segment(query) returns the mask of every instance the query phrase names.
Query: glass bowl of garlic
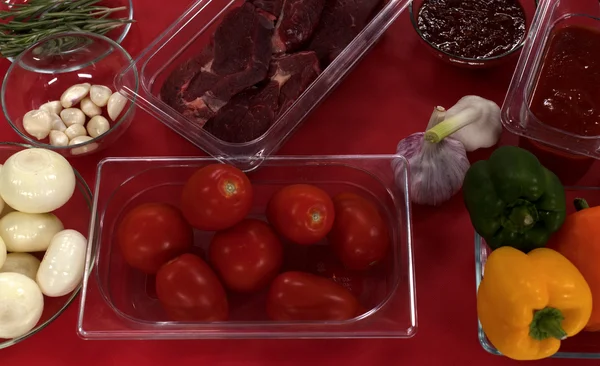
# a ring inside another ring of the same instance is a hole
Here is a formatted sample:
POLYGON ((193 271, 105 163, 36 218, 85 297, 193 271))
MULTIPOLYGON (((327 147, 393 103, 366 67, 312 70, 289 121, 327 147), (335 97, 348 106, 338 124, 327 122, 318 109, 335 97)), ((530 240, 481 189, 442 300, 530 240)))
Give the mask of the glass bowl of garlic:
MULTIPOLYGON (((7 71, 2 85, 1 96, 2 107, 7 121, 20 137, 31 145, 56 151, 66 157, 86 155, 100 151, 116 141, 128 128, 134 116, 134 103, 117 91, 113 85, 115 76, 132 62, 130 55, 116 42, 104 36, 88 33, 67 32, 54 35, 37 42, 17 57, 7 71)), ((138 85, 138 75, 135 71, 130 77, 134 78, 132 85, 138 85)))

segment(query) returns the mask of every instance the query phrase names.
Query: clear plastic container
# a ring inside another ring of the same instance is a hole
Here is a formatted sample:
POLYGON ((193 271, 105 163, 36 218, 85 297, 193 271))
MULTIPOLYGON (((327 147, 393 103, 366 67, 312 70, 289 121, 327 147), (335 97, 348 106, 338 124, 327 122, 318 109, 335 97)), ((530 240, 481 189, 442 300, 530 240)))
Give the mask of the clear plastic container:
MULTIPOLYGON (((555 358, 581 358, 600 359, 600 332, 581 332, 575 336, 562 341, 560 351, 553 356, 555 358)), ((600 205, 600 187, 566 187, 567 213, 571 215, 575 210, 572 203, 575 198, 583 198, 588 202, 591 207, 600 205)), ((491 250, 484 240, 476 232, 475 239, 476 288, 478 288, 484 274, 485 264, 491 250)), ((478 324, 478 336, 481 346, 488 352, 496 355, 500 355, 497 349, 490 343, 482 329, 481 324, 478 324)))
POLYGON ((515 134, 538 142, 553 148, 574 154, 596 158, 600 158, 600 136, 581 136, 548 126, 541 121, 532 113, 530 105, 545 57, 549 39, 553 32, 560 28, 573 25, 590 27, 600 29, 600 8, 597 0, 548 0, 540 2, 517 66, 502 108, 502 121, 505 128, 515 134))
MULTIPOLYGON (((159 99, 160 89, 164 81, 173 69, 198 53, 209 41, 210 37, 225 14, 231 9, 242 4, 242 0, 221 1, 211 0, 198 0, 142 53, 129 68, 125 69, 116 80, 116 87, 131 99, 137 97, 137 104, 166 125, 198 147, 215 157, 267 156, 276 152, 279 148, 306 117, 340 82, 343 78, 374 44, 407 6, 410 0, 395 0, 381 1, 385 4, 358 36, 346 48, 320 75, 286 112, 279 117, 264 135, 254 140, 244 143, 228 143, 216 138, 194 122, 189 120, 159 99), (136 91, 130 75, 137 69, 140 73, 140 90, 136 91)), ((238 160, 242 168, 247 168, 249 163, 238 160)))
MULTIPOLYGON (((229 294, 229 322, 191 323, 169 321, 159 303, 154 292, 153 279, 133 269, 126 264, 114 240, 115 228, 123 214, 138 204, 149 202, 167 202, 179 207, 181 190, 184 183, 198 168, 218 161, 212 158, 108 158, 99 163, 97 171, 93 218, 90 227, 91 248, 87 254, 86 273, 79 312, 78 333, 84 339, 192 339, 215 338, 407 338, 414 335, 417 328, 413 254, 411 239, 411 217, 406 160, 398 155, 374 155, 370 156, 324 156, 251 158, 261 161, 261 169, 247 173, 254 186, 254 200, 251 216, 264 219, 266 205, 274 191, 287 184, 300 183, 316 184, 332 195, 349 191, 359 194, 375 203, 388 223, 392 245, 385 262, 379 267, 352 278, 360 283, 362 290, 358 298, 366 312, 356 318, 345 321, 275 322, 268 320, 265 311, 265 292, 247 296, 229 294), (391 163, 395 158, 398 163, 395 175, 391 163)), ((298 270, 308 265, 311 246, 302 246, 284 242, 285 257, 283 270, 298 270)), ((195 252, 205 253, 213 233, 195 231, 195 252)))

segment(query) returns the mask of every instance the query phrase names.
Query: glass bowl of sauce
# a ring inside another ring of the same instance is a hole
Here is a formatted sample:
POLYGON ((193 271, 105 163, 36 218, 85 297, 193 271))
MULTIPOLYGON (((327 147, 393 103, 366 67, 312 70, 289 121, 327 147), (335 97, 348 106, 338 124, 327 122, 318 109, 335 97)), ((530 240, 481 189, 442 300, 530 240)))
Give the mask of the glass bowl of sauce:
POLYGON ((553 151, 556 156, 571 158, 568 162, 582 162, 583 158, 600 159, 600 8, 598 0, 557 0, 541 2, 539 10, 539 15, 531 28, 531 33, 524 47, 502 108, 502 121, 506 129, 515 134, 530 140, 536 145, 543 145, 546 151, 553 151))
POLYGON ((415 30, 422 40, 436 57, 455 65, 470 68, 484 68, 497 65, 514 55, 523 45, 536 8, 536 0, 414 0, 409 8, 411 21, 415 30))

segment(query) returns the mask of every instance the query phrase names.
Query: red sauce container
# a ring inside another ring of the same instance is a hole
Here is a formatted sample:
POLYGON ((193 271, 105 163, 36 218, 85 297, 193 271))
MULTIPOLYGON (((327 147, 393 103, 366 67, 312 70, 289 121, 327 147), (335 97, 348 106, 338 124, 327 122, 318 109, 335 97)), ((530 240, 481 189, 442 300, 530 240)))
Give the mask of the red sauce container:
POLYGON ((525 44, 502 109, 502 121, 505 128, 520 137, 519 145, 531 151, 566 184, 574 184, 588 171, 595 159, 600 158, 600 66, 600 11, 597 0, 543 1, 538 10, 538 16, 531 28, 531 33, 525 44))

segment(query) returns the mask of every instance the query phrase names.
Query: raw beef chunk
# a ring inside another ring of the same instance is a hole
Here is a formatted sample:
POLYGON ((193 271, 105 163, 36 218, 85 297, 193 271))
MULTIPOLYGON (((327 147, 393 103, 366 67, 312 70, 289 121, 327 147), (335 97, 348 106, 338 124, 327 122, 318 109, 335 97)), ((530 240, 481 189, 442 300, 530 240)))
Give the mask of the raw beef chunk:
POLYGON ((286 80, 281 87, 279 98, 279 109, 280 113, 285 112, 300 96, 318 76, 321 72, 318 59, 315 53, 311 51, 306 51, 280 57, 274 58, 269 72, 271 79, 286 80))
POLYGON ((269 74, 269 81, 263 86, 246 90, 233 97, 224 107, 220 109, 218 114, 204 125, 205 129, 216 137, 227 142, 240 143, 251 141, 263 135, 277 118, 280 112, 284 112, 302 93, 314 80, 320 73, 318 60, 314 52, 302 52, 272 59, 269 74))
POLYGON ((308 40, 317 26, 322 12, 325 5, 325 0, 284 0, 283 8, 278 20, 273 38, 273 50, 277 53, 283 53, 296 50, 308 40))
POLYGON ((273 17, 278 18, 280 13, 281 13, 284 0, 253 0, 252 3, 258 8, 272 15, 273 17))
POLYGON ((195 120, 201 126, 212 117, 236 94, 258 83, 266 78, 271 57, 271 41, 273 30, 273 22, 248 2, 227 14, 216 30, 213 38, 212 45, 207 47, 200 56, 183 65, 172 73, 161 90, 161 96, 163 100, 186 116, 195 120), (180 86, 180 90, 177 94, 176 86, 180 86))
POLYGON ((382 0, 327 0, 318 26, 314 33, 312 40, 307 48, 316 52, 323 66, 325 66, 332 62, 367 24, 372 14, 382 0))

